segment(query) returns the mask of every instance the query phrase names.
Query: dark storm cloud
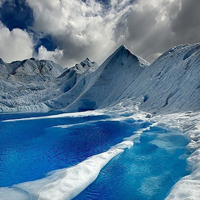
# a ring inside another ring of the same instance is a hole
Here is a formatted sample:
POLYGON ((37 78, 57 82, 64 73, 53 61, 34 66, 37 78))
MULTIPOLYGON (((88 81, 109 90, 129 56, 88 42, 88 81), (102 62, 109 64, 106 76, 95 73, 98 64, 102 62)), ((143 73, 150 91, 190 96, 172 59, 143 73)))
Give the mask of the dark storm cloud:
POLYGON ((175 38, 178 43, 182 43, 187 42, 193 43, 200 42, 200 1, 198 0, 182 0, 181 5, 181 9, 180 11, 174 19, 172 19, 171 24, 172 31, 175 33, 176 37, 177 38, 175 38))
MULTIPOLYGON (((147 1, 143 0, 138 0, 136 4, 132 8, 131 12, 125 14, 125 16, 119 24, 124 28, 120 30, 126 30, 124 36, 124 40, 120 41, 123 43, 135 53, 141 56, 151 62, 156 58, 162 53, 168 49, 174 46, 184 43, 193 43, 200 42, 200 0, 176 0, 172 1, 158 0, 147 1)), ((123 34, 123 31, 118 32, 119 28, 116 31, 118 38, 120 34, 123 34)))
MULTIPOLYGON (((71 1, 67 0, 0 0, 1 14, 1 21, 9 28, 10 32, 6 30, 6 28, 1 25, 0 30, 8 42, 13 36, 11 30, 15 30, 15 28, 19 28, 23 30, 28 29, 29 39, 26 31, 21 31, 20 34, 27 38, 28 43, 28 47, 33 46, 32 52, 34 56, 40 59, 51 59, 65 66, 69 66, 88 57, 100 63, 104 61, 108 55, 114 51, 120 45, 125 44, 134 54, 138 55, 151 62, 162 53, 173 46, 183 43, 193 43, 200 42, 200 0, 128 0, 75 0, 71 1)), ((7 55, 6 50, 1 51, 7 55)), ((9 55, 10 60, 13 57, 9 55)))
MULTIPOLYGON (((163 0, 155 1, 149 1, 141 0, 137 1, 131 8, 131 12, 125 13, 125 17, 121 18, 122 21, 120 23, 124 27, 120 33, 123 34, 123 30, 126 29, 124 39, 120 42, 124 44, 136 54, 146 59, 151 62, 162 52, 169 48, 171 43, 170 38, 171 36, 170 23, 168 15, 170 9, 172 16, 177 10, 173 11, 177 4, 167 3, 163 0)), ((119 34, 118 32, 119 28, 117 28, 115 33, 119 34)))

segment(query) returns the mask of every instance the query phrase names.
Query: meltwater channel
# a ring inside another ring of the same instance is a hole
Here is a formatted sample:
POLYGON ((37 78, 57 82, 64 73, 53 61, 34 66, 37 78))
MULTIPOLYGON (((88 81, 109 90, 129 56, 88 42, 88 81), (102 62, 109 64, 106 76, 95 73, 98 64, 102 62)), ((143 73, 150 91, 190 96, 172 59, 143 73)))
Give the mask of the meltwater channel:
MULTIPOLYGON (((160 200, 165 199, 173 185, 182 177, 188 174, 186 159, 190 155, 186 148, 189 141, 181 135, 176 132, 153 126, 149 122, 141 121, 137 121, 130 118, 124 119, 114 119, 109 116, 101 114, 89 115, 76 115, 72 116, 68 115, 58 115, 51 117, 40 114, 17 114, 13 115, 0 115, 0 199, 5 198, 5 194, 8 188, 15 188, 19 184, 44 178, 49 172, 70 167, 75 166, 90 157, 107 151, 113 146, 124 141, 124 139, 137 134, 138 130, 144 130, 141 135, 133 140, 134 144, 131 148, 127 148, 121 153, 116 155, 99 173, 95 181, 74 198, 76 200, 106 200, 149 200, 147 199, 160 200)), ((6 197, 8 199, 9 193, 6 197)))

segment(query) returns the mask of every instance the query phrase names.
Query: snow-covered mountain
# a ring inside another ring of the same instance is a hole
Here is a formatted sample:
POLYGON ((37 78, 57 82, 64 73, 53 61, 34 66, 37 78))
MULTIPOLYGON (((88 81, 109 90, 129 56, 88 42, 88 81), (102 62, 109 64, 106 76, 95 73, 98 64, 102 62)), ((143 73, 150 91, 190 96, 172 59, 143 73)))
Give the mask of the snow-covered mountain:
POLYGON ((196 111, 200 110, 200 44, 193 45, 182 45, 174 47, 166 52, 162 55, 139 75, 135 83, 136 86, 135 89, 129 89, 132 93, 132 97, 138 98, 139 97, 143 97, 140 107, 142 110, 149 111, 152 113, 170 113, 184 111, 196 111))
POLYGON ((97 70, 85 77, 87 87, 83 90, 75 101, 69 106, 64 110, 69 111, 78 111, 93 110, 99 108, 103 108, 109 106, 114 105, 127 96, 122 93, 128 86, 132 84, 137 77, 138 77, 145 67, 149 65, 146 61, 142 59, 131 54, 131 52, 123 46, 122 46, 114 52, 97 70))
MULTIPOLYGON (((64 107, 54 104, 54 108, 47 102, 53 99, 63 95, 82 79, 87 73, 90 73, 97 68, 97 64, 91 62, 87 59, 79 64, 69 69, 63 69, 60 65, 56 64, 51 61, 30 59, 28 60, 12 62, 11 64, 5 63, 1 60, 0 65, 0 90, 0 108, 2 112, 43 112, 58 109, 64 107)), ((58 100, 56 103, 59 104, 58 100)))
POLYGON ((200 72, 199 68, 200 64, 200 44, 196 44, 190 45, 188 44, 175 47, 169 50, 162 55, 151 65, 146 61, 141 58, 134 55, 127 49, 123 46, 119 47, 99 68, 95 62, 91 62, 88 58, 82 62, 69 69, 63 69, 61 66, 50 61, 30 59, 29 60, 13 62, 9 64, 0 60, 0 106, 1 112, 43 112, 53 110, 59 110, 69 112, 91 110, 112 106, 126 99, 131 99, 133 104, 137 102, 140 104, 140 109, 153 113, 171 113, 181 111, 196 111, 200 109, 200 72))
MULTIPOLYGON (((64 113, 42 117, 5 120, 4 123, 16 121, 21 121, 54 118, 108 115, 115 120, 123 121, 124 118, 138 120, 142 120, 152 125, 135 132, 133 136, 124 138, 123 142, 114 146, 107 152, 93 156, 74 167, 70 168, 61 172, 52 173, 55 177, 50 176, 40 180, 12 186, 1 190, 1 194, 6 195, 4 199, 8 199, 7 196, 18 196, 21 200, 21 195, 47 195, 52 200, 51 194, 66 194, 66 190, 69 189, 76 195, 84 189, 84 180, 87 185, 91 183, 105 164, 101 164, 101 162, 106 163, 116 155, 133 145, 135 141, 138 142, 141 134, 152 127, 156 126, 165 127, 186 136, 189 140, 187 147, 191 154, 187 159, 191 173, 178 181, 174 186, 166 199, 199 199, 200 171, 200 79, 200 44, 188 44, 174 47, 163 54, 151 65, 141 58, 132 54, 126 47, 122 46, 118 49, 110 56, 106 60, 101 66, 87 59, 71 68, 63 69, 61 66, 50 61, 30 59, 22 61, 18 61, 10 63, 6 63, 0 60, 0 112, 44 112, 56 110, 76 113, 64 113), (88 163, 89 169, 92 167, 91 171, 86 170, 87 174, 82 177, 82 172, 85 171, 85 163, 88 163), (73 182, 74 178, 74 174, 79 183, 73 182), (99 109, 95 111, 81 112, 76 111, 94 110, 99 109), (105 155, 108 156, 105 160, 105 155), (65 188, 63 191, 63 184, 65 188)), ((168 148, 171 154, 171 147, 179 140, 176 140, 172 143, 166 143, 165 138, 167 134, 159 134, 162 141, 159 142, 155 140, 158 148, 168 148)), ((54 126, 54 128, 64 129, 70 125, 63 125, 54 126)), ((183 157, 188 157, 185 153, 183 157)), ((170 140, 174 140, 172 136, 170 140)))

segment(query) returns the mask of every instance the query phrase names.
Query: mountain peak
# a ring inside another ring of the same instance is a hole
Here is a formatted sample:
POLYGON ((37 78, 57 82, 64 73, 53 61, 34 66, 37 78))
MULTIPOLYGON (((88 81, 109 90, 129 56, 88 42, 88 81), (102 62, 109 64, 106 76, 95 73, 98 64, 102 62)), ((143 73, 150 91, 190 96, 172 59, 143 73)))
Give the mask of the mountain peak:
POLYGON ((4 64, 3 58, 2 60, 0 57, 0 64, 4 64))
POLYGON ((121 45, 115 52, 115 53, 120 52, 125 52, 123 51, 128 52, 126 51, 130 52, 126 46, 125 45, 121 45))
POLYGON ((133 54, 126 46, 122 45, 115 51, 115 52, 108 57, 106 61, 101 65, 103 69, 108 63, 112 62, 111 63, 115 61, 116 60, 121 60, 121 61, 118 62, 123 63, 122 60, 126 60, 128 59, 131 60, 132 58, 132 61, 137 62, 139 63, 140 67, 144 67, 149 66, 149 63, 145 60, 140 57, 133 54))
POLYGON ((120 47, 116 50, 119 50, 124 49, 124 50, 128 48, 124 45, 120 45, 122 46, 118 46, 120 47))
POLYGON ((92 63, 88 57, 87 58, 78 64, 76 65, 82 65, 82 67, 88 66, 89 67, 90 67, 92 63))
POLYGON ((89 58, 88 57, 83 61, 87 61, 91 62, 89 58))

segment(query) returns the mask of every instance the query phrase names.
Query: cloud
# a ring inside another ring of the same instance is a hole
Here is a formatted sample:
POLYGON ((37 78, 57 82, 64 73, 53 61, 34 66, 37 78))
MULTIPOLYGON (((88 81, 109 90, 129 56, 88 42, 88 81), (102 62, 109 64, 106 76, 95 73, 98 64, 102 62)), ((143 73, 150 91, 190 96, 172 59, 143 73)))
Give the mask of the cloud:
POLYGON ((174 46, 184 43, 193 43, 200 42, 200 36, 199 38, 200 28, 200 23, 199 25, 200 17, 200 0, 168 0, 170 1, 162 0, 153 0, 149 1, 143 0, 138 0, 129 7, 131 11, 124 14, 123 18, 119 19, 118 23, 118 27, 115 32, 117 34, 116 38, 123 38, 120 42, 124 44, 136 54, 141 56, 151 62, 156 59, 159 55, 168 49, 174 46))
POLYGON ((161 53, 172 46, 173 46, 173 33, 170 26, 171 21, 170 20, 172 16, 175 16, 180 9, 180 1, 178 0, 173 1, 157 0, 148 1, 144 0, 139 0, 131 7, 131 11, 126 16, 126 22, 124 25, 127 29, 127 34, 125 35, 123 43, 125 43, 132 51, 148 60, 148 61, 152 61, 161 53))
POLYGON ((93 0, 89 0, 85 2, 85 3, 79 0, 68 1, 66 0, 57 1, 43 0, 45 1, 35 0, 36 1, 27 0, 27 1, 34 12, 34 16, 35 20, 34 29, 36 31, 40 31, 44 33, 52 35, 55 40, 58 47, 63 50, 63 63, 67 63, 66 64, 79 61, 89 56, 92 59, 100 63, 108 56, 116 46, 116 42, 114 37, 114 33, 117 22, 123 13, 123 11, 116 12, 115 9, 109 12, 105 11, 100 3, 93 0))
POLYGON ((0 22, 0 46, 0 57, 6 62, 10 62, 14 60, 21 60, 32 57, 33 51, 33 46, 32 41, 27 32, 20 29, 14 29, 11 31, 7 28, 0 22))
POLYGON ((55 62, 59 62, 59 60, 61 64, 62 62, 63 54, 63 50, 56 49, 53 51, 48 51, 44 46, 40 46, 39 50, 38 48, 38 53, 37 57, 39 60, 43 59, 47 60, 51 60, 55 62))
POLYGON ((34 20, 34 25, 33 27, 35 32, 41 32, 45 35, 51 35, 57 47, 56 51, 49 51, 42 46, 39 52, 39 58, 42 55, 52 55, 55 60, 65 66, 70 66, 72 63, 81 61, 87 57, 100 63, 113 51, 121 44, 125 44, 130 50, 151 62, 159 55, 172 46, 184 43, 198 42, 200 26, 199 22, 200 4, 199 0, 153 0, 149 1, 145 0, 110 0, 110 3, 106 6, 101 3, 94 0, 84 0, 86 1, 76 0, 71 1, 65 0, 26 0, 29 5, 33 10, 34 20))
POLYGON ((200 42, 200 1, 198 0, 189 0, 191 1, 186 0, 182 0, 181 3, 181 8, 180 12, 177 13, 176 17, 172 19, 171 24, 172 31, 173 31, 176 37, 177 42, 182 43, 186 41, 188 41, 192 43, 200 42))
POLYGON ((3 4, 5 1, 6 0, 0 0, 0 8, 1 8, 3 4))

